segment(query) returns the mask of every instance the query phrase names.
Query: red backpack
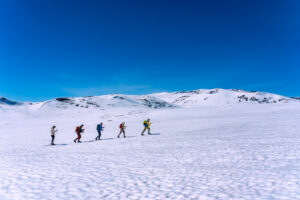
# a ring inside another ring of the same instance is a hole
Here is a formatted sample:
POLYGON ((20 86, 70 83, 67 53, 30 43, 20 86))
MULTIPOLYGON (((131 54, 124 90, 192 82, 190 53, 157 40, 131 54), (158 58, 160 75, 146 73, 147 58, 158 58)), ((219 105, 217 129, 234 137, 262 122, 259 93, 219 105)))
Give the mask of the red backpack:
POLYGON ((120 128, 124 127, 123 126, 122 122, 119 127, 120 128))
POLYGON ((75 130, 76 133, 80 132, 79 131, 79 127, 77 126, 75 130))

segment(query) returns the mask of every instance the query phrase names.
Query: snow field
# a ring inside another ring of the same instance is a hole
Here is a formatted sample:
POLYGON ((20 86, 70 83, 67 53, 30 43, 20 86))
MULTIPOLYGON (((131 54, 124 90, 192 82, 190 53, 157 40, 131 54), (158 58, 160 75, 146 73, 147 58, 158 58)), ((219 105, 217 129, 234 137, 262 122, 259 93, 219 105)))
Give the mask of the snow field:
POLYGON ((112 109, 108 111, 86 112, 79 112, 63 111, 59 113, 38 112, 26 114, 10 112, 0 116, 0 199, 6 200, 51 199, 144 199, 201 199, 205 200, 214 199, 300 199, 300 140, 299 131, 300 107, 296 104, 282 105, 208 106, 189 108, 180 108, 156 110, 142 109, 138 110, 122 109, 112 109), (85 124, 86 130, 82 137, 83 144, 74 144, 75 132, 75 125, 85 124), (152 122, 152 136, 139 136, 143 128, 142 122, 149 117, 152 122), (101 141, 94 141, 96 134, 96 125, 100 121, 104 122, 105 129, 101 141), (56 146, 50 146, 50 127, 55 123, 59 131, 55 140, 56 146), (118 126, 123 120, 128 127, 126 139, 116 137, 119 132, 118 126))

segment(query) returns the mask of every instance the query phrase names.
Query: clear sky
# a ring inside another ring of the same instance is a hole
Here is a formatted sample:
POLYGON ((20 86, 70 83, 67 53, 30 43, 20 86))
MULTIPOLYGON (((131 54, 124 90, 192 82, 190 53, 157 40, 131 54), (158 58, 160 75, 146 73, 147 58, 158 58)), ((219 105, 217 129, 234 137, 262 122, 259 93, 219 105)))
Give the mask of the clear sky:
POLYGON ((201 1, 181 0, 109 0, 105 1, 75 0, 0 0, 0 95, 15 100, 39 101, 60 96, 83 96, 115 93, 138 94, 167 91, 189 90, 203 88, 233 88, 271 92, 289 96, 300 96, 300 0, 211 0, 201 1))

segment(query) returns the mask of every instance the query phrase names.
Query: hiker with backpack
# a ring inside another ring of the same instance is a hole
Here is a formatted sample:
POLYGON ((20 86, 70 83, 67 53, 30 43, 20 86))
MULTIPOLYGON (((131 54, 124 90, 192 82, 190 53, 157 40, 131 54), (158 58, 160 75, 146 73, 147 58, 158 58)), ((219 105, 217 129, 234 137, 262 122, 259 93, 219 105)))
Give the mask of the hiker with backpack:
POLYGON ((54 144, 55 134, 58 130, 57 130, 55 125, 51 127, 51 132, 50 130, 51 134, 51 139, 52 137, 51 145, 56 145, 54 144))
POLYGON ((144 135, 144 133, 147 129, 148 131, 148 135, 151 135, 150 131, 150 127, 151 123, 150 124, 150 119, 148 119, 143 122, 144 128, 144 129, 141 134, 143 137, 144 135))
POLYGON ((80 138, 81 140, 81 133, 83 133, 84 132, 83 125, 84 127, 83 123, 82 125, 76 127, 75 132, 77 133, 77 137, 74 141, 75 144, 77 140, 78 143, 81 143, 80 138))
POLYGON ((98 133, 98 136, 94 139, 97 140, 101 140, 100 136, 101 138, 101 132, 103 131, 104 127, 103 128, 103 124, 101 121, 101 123, 97 125, 96 129, 98 133))
POLYGON ((118 133, 118 139, 120 136, 122 132, 123 134, 125 139, 126 135, 125 137, 125 128, 126 130, 125 122, 123 122, 119 125, 120 131, 119 135, 118 133))

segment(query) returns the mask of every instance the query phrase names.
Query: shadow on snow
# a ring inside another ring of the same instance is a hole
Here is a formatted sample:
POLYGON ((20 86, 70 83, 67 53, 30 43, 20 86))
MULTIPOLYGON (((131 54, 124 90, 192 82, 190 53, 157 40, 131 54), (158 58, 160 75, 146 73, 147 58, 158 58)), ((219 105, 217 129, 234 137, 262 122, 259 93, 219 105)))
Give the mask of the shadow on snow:
POLYGON ((151 133, 151 135, 160 135, 160 133, 151 133))
POLYGON ((69 144, 56 144, 52 145, 51 144, 47 145, 44 146, 65 146, 69 144))

